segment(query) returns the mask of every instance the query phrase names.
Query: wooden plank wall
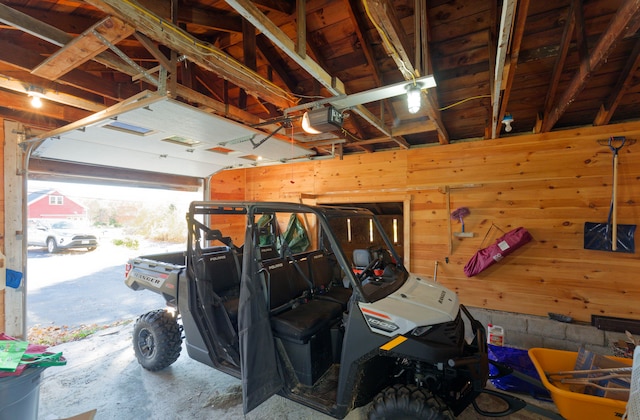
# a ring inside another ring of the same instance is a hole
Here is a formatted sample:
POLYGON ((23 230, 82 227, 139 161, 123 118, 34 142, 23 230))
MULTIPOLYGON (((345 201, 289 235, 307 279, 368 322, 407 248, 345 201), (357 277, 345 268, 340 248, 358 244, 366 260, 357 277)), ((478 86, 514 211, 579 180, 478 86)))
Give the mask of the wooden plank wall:
MULTIPOLYGON (((226 171, 212 178, 212 197, 224 196, 230 199, 302 201, 313 203, 410 200, 410 270, 431 277, 436 261, 440 262, 437 280, 456 291, 462 303, 475 307, 546 316, 548 312, 564 313, 587 323, 592 314, 640 319, 640 246, 635 254, 583 250, 583 226, 586 221, 607 222, 612 189, 612 152, 596 140, 623 135, 630 139, 640 139, 640 123, 627 123, 616 125, 407 150, 347 156, 343 159, 321 160, 305 163, 226 171), (520 226, 527 227, 534 240, 475 277, 467 278, 462 268, 477 250, 494 242, 502 234, 494 225, 505 231, 520 226), (449 233, 461 230, 459 223, 450 219, 450 211, 466 206, 471 212, 465 219, 466 231, 475 233, 473 238, 459 238, 449 233), (239 186, 244 178, 244 193, 239 186)), ((624 146, 620 153, 618 191, 618 224, 637 224, 640 220, 640 143, 624 146)))

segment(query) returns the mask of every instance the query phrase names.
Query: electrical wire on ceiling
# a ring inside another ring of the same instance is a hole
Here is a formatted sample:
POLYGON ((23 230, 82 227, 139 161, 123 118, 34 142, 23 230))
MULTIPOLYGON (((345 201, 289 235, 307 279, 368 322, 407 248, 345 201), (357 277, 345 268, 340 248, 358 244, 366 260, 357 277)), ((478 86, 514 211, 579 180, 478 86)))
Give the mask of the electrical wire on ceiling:
MULTIPOLYGON (((253 70, 224 53, 216 48, 213 48, 210 44, 200 41, 194 37, 162 18, 153 14, 146 9, 129 0, 122 1, 139 12, 157 21, 163 29, 167 29, 179 36, 185 41, 183 45, 196 46, 204 49, 208 52, 204 55, 211 56, 216 56, 226 61, 233 60, 234 64, 246 71, 246 74, 256 82, 263 83, 278 90, 283 90, 271 81, 259 75, 253 70)), ((294 102, 291 97, 279 94, 276 90, 274 94, 288 101, 294 102)))
POLYGON ((443 111, 454 107, 462 104, 468 101, 476 99, 485 98, 491 98, 491 95, 486 94, 488 95, 481 95, 469 97, 456 102, 438 109, 439 111, 443 111))
POLYGON ((354 135, 347 130, 343 128, 341 129, 341 133, 345 135, 345 137, 350 137, 352 140, 357 141, 361 141, 363 140, 359 138, 354 135))
POLYGON ((326 97, 325 96, 317 95, 304 95, 292 93, 292 95, 298 98, 305 99, 326 99, 326 97))

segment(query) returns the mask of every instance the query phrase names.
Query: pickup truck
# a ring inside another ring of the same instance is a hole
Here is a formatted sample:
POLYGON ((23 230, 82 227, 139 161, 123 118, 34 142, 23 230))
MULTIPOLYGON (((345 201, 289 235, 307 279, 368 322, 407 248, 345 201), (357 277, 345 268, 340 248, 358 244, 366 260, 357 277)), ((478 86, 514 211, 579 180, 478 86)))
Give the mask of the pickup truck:
POLYGON ((163 295, 169 309, 157 309, 139 317, 133 329, 133 347, 139 363, 151 372, 168 367, 181 355, 183 333, 189 357, 243 380, 243 409, 246 414, 275 393, 339 419, 357 407, 368 405, 367 418, 451 419, 471 404, 483 415, 504 416, 526 406, 522 400, 486 389, 489 372, 485 329, 459 301, 454 292, 426 277, 409 273, 375 215, 366 209, 267 202, 204 202, 192 202, 187 215, 188 240, 185 252, 140 256, 127 262, 125 284, 135 291, 148 290, 163 295), (506 410, 496 413, 486 412, 473 402, 482 393, 491 393, 508 402, 506 410))

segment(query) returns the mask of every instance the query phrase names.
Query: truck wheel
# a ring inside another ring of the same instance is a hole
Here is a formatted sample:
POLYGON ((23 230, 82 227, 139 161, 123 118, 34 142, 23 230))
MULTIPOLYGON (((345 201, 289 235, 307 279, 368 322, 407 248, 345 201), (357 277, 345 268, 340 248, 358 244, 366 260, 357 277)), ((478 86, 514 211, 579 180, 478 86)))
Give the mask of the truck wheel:
POLYGON ((419 419, 440 420, 449 420, 454 418, 451 412, 445 404, 439 399, 426 390, 421 389, 414 385, 409 385, 397 384, 387 388, 382 391, 374 398, 367 417, 370 420, 382 420, 386 419, 403 420, 419 419))
POLYGON ((54 238, 48 238, 46 242, 47 248, 48 253, 53 253, 57 251, 57 246, 56 242, 54 238))
POLYGON ((135 354, 138 361, 146 370, 155 371, 161 370, 169 366, 177 360, 180 354, 182 345, 181 328, 174 315, 165 310, 161 309, 148 312, 137 319, 133 331, 133 345, 135 354))

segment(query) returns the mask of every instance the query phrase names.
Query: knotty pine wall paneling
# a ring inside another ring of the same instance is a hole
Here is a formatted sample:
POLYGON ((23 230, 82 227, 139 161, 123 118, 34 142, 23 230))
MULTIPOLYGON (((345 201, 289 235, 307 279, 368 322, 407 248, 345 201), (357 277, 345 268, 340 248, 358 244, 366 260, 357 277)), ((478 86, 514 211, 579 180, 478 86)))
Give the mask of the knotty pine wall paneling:
MULTIPOLYGON (((410 271, 430 277, 438 260, 438 281, 456 291, 462 303, 475 307, 544 316, 549 312, 565 313, 580 321, 590 321, 591 314, 640 319, 640 242, 635 254, 583 250, 583 222, 606 222, 612 193, 612 155, 609 149, 598 144, 597 140, 623 135, 630 139, 640 139, 640 123, 626 123, 617 125, 563 131, 389 152, 379 152, 303 163, 227 171, 218 174, 212 178, 212 195, 226 194, 220 190, 231 184, 238 191, 236 180, 245 179, 243 199, 296 201, 311 197, 313 202, 383 201, 390 196, 408 197, 410 236, 409 251, 410 271), (519 226, 525 226, 534 237, 531 242, 475 277, 467 278, 463 271, 464 265, 479 248, 491 245, 504 232, 519 226), (452 233, 460 230, 459 222, 450 218, 450 212, 461 207, 467 207, 471 213, 465 218, 465 231, 474 233, 473 238, 457 238, 452 233)), ((640 143, 623 147, 619 156, 618 201, 618 224, 640 224, 640 143)))

